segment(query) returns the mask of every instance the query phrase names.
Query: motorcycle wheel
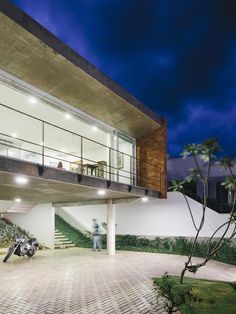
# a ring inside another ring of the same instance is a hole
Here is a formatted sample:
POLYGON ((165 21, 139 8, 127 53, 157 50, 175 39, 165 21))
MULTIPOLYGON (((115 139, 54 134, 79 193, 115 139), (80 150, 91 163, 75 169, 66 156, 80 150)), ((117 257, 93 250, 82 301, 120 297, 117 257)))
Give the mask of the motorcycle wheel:
POLYGON ((13 247, 9 249, 8 253, 3 260, 4 263, 8 261, 7 260, 11 257, 14 252, 14 249, 16 248, 13 247))
POLYGON ((36 251, 37 250, 33 249, 29 251, 28 250, 27 255, 28 257, 32 257, 35 253, 36 251))

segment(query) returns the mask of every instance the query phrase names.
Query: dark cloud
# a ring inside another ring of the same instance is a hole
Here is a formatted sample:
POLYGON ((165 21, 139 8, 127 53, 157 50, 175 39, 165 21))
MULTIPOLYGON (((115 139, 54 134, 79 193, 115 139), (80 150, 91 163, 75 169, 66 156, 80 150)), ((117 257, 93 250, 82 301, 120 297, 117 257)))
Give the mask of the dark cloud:
POLYGON ((208 137, 217 137, 229 155, 235 153, 236 125, 236 0, 164 0, 128 0, 69 0, 11 0, 16 4, 61 39, 159 114, 168 117, 169 153, 178 154, 182 146, 188 142, 198 142, 208 137))
POLYGON ((228 152, 232 151, 232 144, 234 144, 234 140, 236 128, 235 127, 236 108, 235 103, 224 107, 224 110, 214 108, 211 103, 189 101, 185 103, 185 116, 177 125, 171 117, 169 123, 170 123, 169 134, 170 146, 171 150, 174 152, 179 150, 179 145, 183 146, 187 143, 195 142, 196 137, 200 142, 207 138, 219 138, 221 146, 228 152))

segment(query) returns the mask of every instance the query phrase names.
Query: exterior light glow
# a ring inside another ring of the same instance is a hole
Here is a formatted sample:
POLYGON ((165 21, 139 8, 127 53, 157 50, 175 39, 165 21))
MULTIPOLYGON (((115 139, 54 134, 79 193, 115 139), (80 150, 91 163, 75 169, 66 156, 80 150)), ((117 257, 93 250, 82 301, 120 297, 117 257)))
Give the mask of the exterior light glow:
POLYGON ((29 99, 29 102, 32 104, 36 104, 37 103, 37 99, 35 97, 31 96, 29 99))
POLYGON ((147 202, 148 200, 148 198, 144 196, 144 198, 143 196, 141 200, 143 201, 141 202, 147 202))
POLYGON ((18 135, 14 132, 12 132, 12 137, 16 138, 17 136, 18 135))
POLYGON ((92 126, 92 131, 96 132, 98 129, 96 126, 92 126))
POLYGON ((13 200, 17 203, 20 203, 21 201, 21 199, 19 198, 15 198, 15 200, 13 200))
POLYGON ((65 119, 70 120, 71 118, 71 114, 67 113, 65 115, 65 119))
POLYGON ((15 181, 19 184, 24 184, 28 183, 28 179, 24 177, 19 176, 21 177, 16 177, 15 181))
POLYGON ((106 191, 104 190, 98 190, 97 193, 98 195, 102 196, 106 194, 106 191))

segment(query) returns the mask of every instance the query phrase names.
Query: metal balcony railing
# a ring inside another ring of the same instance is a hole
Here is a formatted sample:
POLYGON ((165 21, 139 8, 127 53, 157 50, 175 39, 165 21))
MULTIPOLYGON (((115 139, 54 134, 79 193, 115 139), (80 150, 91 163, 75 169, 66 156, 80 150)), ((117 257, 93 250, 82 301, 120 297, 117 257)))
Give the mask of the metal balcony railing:
POLYGON ((160 168, 139 159, 124 152, 120 151, 74 132, 48 122, 0 103, 0 155, 32 162, 45 166, 60 168, 66 171, 70 171, 79 173, 83 175, 95 176, 107 180, 125 183, 134 186, 141 186, 147 189, 147 185, 157 185, 161 188, 162 174, 160 168), (59 132, 64 138, 65 143, 68 136, 72 136, 77 144, 77 153, 70 152, 59 149, 58 145, 54 143, 55 135, 59 132), (21 127, 24 131, 22 136, 17 136, 9 130, 4 129, 4 124, 1 120, 5 116, 9 117, 9 124, 11 124, 13 114, 18 124, 25 123, 21 127), (156 173, 155 178, 142 174, 142 166, 156 173), (93 156, 96 150, 102 152, 102 157, 96 158, 91 158, 91 146, 93 151, 93 156), (123 157, 123 167, 120 165, 119 158, 123 157), (90 154, 88 151, 87 146, 90 146, 90 154))

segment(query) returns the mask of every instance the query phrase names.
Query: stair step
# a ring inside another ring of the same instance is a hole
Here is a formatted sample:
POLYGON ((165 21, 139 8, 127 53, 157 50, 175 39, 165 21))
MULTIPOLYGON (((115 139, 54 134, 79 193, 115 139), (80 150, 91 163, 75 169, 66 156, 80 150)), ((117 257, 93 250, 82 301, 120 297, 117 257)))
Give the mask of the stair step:
POLYGON ((55 245, 56 245, 59 244, 57 245, 64 244, 72 244, 74 243, 68 240, 65 241, 55 241, 55 245))
POLYGON ((55 245, 55 249, 63 249, 75 247, 76 245, 71 241, 61 232, 57 229, 55 227, 54 232, 54 237, 55 245))
POLYGON ((64 244, 66 245, 60 244, 62 245, 55 245, 55 249, 59 249, 70 248, 75 247, 75 244, 64 244))
POLYGON ((54 240, 57 241, 68 241, 68 238, 65 237, 61 238, 56 238, 55 236, 54 240))
POLYGON ((65 241, 69 241, 71 240, 65 237, 63 238, 54 238, 55 241, 61 242, 65 241))

